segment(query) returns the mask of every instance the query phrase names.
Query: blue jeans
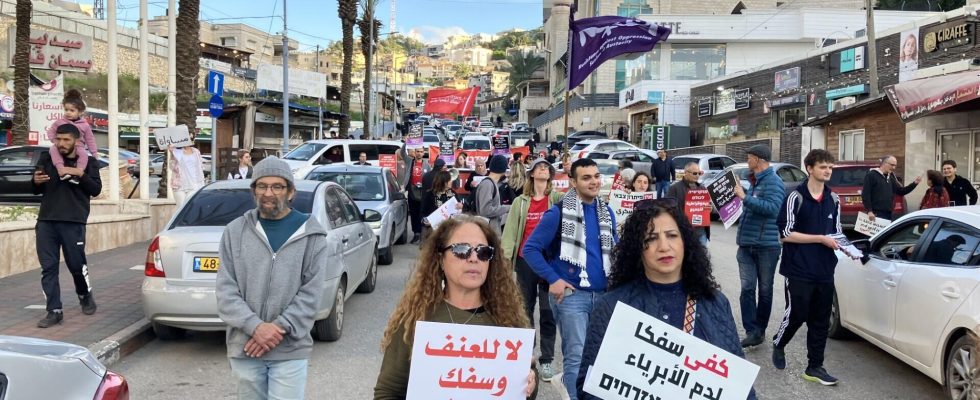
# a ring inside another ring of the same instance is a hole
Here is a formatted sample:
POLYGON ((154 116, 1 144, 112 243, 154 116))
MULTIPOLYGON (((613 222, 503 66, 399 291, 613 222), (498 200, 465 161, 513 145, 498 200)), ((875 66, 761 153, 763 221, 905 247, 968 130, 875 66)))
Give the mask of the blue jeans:
POLYGON ((781 249, 780 247, 752 247, 740 246, 737 252, 741 285, 740 304, 742 323, 747 335, 757 334, 763 337, 769 321, 772 307, 774 276, 781 249), (758 287, 758 301, 756 297, 756 291, 758 287))
POLYGON ((659 180, 655 183, 657 195, 657 198, 662 198, 666 197, 667 192, 671 182, 668 180, 659 180))
POLYGON ((563 369, 562 382, 570 396, 570 400, 577 400, 576 382, 579 372, 589 320, 595 303, 604 292, 592 292, 581 290, 577 290, 569 296, 565 296, 561 302, 556 304, 554 296, 548 295, 560 335, 563 359, 563 369))
POLYGON ((282 400, 303 399, 307 377, 308 359, 292 360, 266 360, 251 358, 229 358, 231 368, 237 380, 238 400, 282 400))

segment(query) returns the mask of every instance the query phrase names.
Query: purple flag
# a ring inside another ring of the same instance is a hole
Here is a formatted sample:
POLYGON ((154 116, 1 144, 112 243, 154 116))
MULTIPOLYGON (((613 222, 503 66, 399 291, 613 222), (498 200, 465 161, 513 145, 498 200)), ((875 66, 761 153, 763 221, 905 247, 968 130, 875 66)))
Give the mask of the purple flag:
POLYGON ((568 66, 568 88, 572 89, 579 85, 590 73, 596 69, 605 61, 627 53, 646 52, 651 51, 658 42, 666 40, 672 30, 668 28, 633 18, 613 16, 602 16, 572 21, 570 25, 570 62, 568 66))

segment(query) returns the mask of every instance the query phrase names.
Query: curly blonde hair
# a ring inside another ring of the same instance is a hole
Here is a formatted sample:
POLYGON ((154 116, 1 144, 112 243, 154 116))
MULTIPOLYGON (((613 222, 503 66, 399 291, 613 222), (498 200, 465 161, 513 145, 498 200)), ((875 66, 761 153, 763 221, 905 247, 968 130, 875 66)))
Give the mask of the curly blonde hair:
POLYGON ((395 340, 394 335, 400 329, 405 330, 402 339, 409 344, 413 342, 415 322, 426 319, 445 298, 442 286, 445 276, 442 266, 443 253, 442 248, 446 247, 450 238, 457 228, 466 224, 476 224, 486 237, 488 244, 494 248, 494 256, 489 265, 487 278, 480 290, 483 306, 497 326, 527 328, 530 324, 523 305, 523 298, 513 277, 513 267, 503 254, 499 236, 481 218, 467 215, 458 215, 441 223, 423 245, 414 268, 415 271, 389 321, 384 333, 381 346, 383 352, 395 340))

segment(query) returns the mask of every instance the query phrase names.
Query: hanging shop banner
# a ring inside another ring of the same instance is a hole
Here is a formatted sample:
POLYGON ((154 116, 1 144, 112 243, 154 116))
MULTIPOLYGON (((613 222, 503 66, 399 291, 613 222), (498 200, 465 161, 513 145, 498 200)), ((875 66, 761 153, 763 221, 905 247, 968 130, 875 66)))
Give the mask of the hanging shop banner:
POLYGON ((899 82, 903 82, 914 79, 915 74, 918 69, 919 45, 919 41, 918 37, 919 33, 918 27, 910 30, 902 32, 900 36, 901 44, 899 52, 899 82))
MULTIPOLYGON (((92 37, 82 35, 36 29, 32 28, 28 41, 30 45, 29 58, 30 68, 39 69, 79 72, 89 72, 93 67, 92 52, 92 37)), ((11 26, 8 30, 8 44, 9 66, 13 66, 13 56, 15 52, 16 26, 11 26)))
POLYGON ((800 75, 801 67, 795 67, 775 72, 774 77, 774 91, 778 93, 784 91, 798 88, 800 85, 800 75))
POLYGON ((64 73, 59 73, 53 80, 41 85, 31 85, 29 89, 30 106, 29 113, 29 127, 28 144, 35 145, 50 145, 47 135, 48 129, 63 116, 63 108, 62 103, 64 95, 64 73))
POLYGON ((906 123, 927 115, 980 97, 980 77, 976 71, 966 71, 952 74, 923 79, 918 79, 899 83, 885 88, 888 97, 902 121, 906 123))

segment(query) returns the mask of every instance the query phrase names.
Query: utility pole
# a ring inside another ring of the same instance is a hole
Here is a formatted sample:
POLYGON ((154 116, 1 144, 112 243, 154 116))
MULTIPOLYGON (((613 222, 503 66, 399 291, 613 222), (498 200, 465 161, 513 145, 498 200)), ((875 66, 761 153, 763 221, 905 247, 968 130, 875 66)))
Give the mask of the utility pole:
POLYGON ((283 47, 282 52, 283 74, 283 132, 282 155, 288 154, 289 148, 289 98, 288 75, 289 64, 288 61, 288 36, 286 15, 287 13, 286 0, 283 0, 283 30, 282 35, 283 47))
MULTIPOLYGON (((140 122, 139 131, 139 153, 140 157, 139 164, 139 191, 140 199, 149 200, 149 130, 148 126, 149 118, 149 65, 148 42, 148 0, 140 0, 139 7, 139 92, 139 118, 140 122)), ((214 132, 212 132, 212 146, 214 146, 214 132)))
POLYGON ((868 61, 869 74, 870 96, 873 100, 879 96, 878 72, 878 68, 876 46, 876 38, 874 20, 874 15, 873 0, 865 0, 866 15, 867 21, 866 31, 867 43, 867 52, 866 56, 868 61))
POLYGON ((119 145, 118 124, 118 49, 116 0, 107 0, 107 71, 108 79, 107 88, 108 102, 107 106, 108 120, 109 171, 109 199, 114 202, 118 202, 120 189, 119 161, 118 143, 119 145))
POLYGON ((369 132, 374 134, 375 124, 374 118, 376 105, 375 94, 376 91, 374 85, 375 79, 374 72, 375 66, 373 61, 374 49, 374 42, 375 38, 374 31, 374 21, 371 19, 369 30, 369 48, 368 57, 372 68, 367 73, 367 79, 369 80, 368 107, 368 126, 363 129, 361 139, 370 139, 363 134, 369 132))
MULTIPOLYGON (((176 126, 176 84, 177 80, 176 63, 176 15, 177 11, 176 4, 176 0, 168 0, 168 64, 167 117, 167 127, 172 127, 176 126)), ((167 199, 173 199, 173 188, 166 182, 159 183, 166 186, 167 194, 167 199)), ((165 149, 159 149, 166 152, 167 166, 171 161, 171 153, 165 149)), ((168 180, 169 181, 171 174, 167 174, 168 180)))
MULTIPOLYGON (((323 132, 322 105, 323 99, 321 96, 318 100, 318 129, 320 139, 324 138, 323 132)), ((319 74, 319 64, 320 48, 318 43, 316 46, 316 64, 315 71, 319 74)))

